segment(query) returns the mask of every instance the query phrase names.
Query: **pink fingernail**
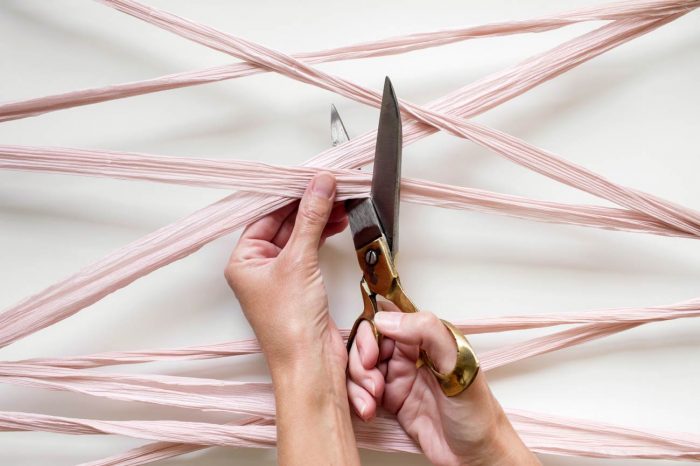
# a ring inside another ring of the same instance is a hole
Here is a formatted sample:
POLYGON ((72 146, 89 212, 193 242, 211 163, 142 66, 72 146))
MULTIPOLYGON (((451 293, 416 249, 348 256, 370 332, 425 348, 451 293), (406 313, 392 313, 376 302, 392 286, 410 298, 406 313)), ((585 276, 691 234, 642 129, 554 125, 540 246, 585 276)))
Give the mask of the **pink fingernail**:
POLYGON ((368 379, 368 384, 370 388, 370 390, 369 390, 372 395, 376 397, 376 385, 373 379, 369 378, 371 379, 368 379))
POLYGON ((328 199, 332 198, 334 193, 335 187, 335 180, 332 174, 325 172, 321 172, 314 177, 312 181, 312 192, 320 197, 328 199))
POLYGON ((357 400, 356 398, 355 404, 359 412, 360 417, 363 419, 365 418, 365 414, 367 407, 366 403, 362 400, 358 398, 357 400))
POLYGON ((374 317, 374 321, 377 326, 380 330, 385 331, 395 331, 399 329, 402 317, 402 314, 399 312, 377 312, 374 317))

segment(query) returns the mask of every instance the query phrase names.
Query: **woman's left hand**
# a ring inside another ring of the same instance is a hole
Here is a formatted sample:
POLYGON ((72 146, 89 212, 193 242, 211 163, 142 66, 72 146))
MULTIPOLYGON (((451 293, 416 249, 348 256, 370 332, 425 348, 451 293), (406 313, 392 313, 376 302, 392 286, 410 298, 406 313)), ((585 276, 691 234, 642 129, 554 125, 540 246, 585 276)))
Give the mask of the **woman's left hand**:
POLYGON ((281 465, 330 464, 360 465, 352 427, 347 397, 345 373, 347 362, 347 353, 342 339, 328 312, 328 301, 319 266, 318 249, 325 238, 341 231, 347 226, 348 220, 343 205, 334 205, 335 179, 329 172, 316 175, 307 189, 296 212, 293 206, 284 208, 250 225, 243 233, 226 269, 226 276, 240 303, 258 339, 269 366, 275 393, 278 461, 281 465))
POLYGON ((337 364, 344 370, 347 358, 345 347, 337 329, 329 315, 327 297, 319 266, 318 251, 324 239, 345 229, 348 221, 343 204, 333 202, 335 195, 335 178, 326 172, 315 175, 298 206, 291 204, 249 225, 242 234, 225 270, 225 276, 241 304, 244 314, 251 325, 267 358, 271 371, 314 353, 319 344, 338 359, 337 364))

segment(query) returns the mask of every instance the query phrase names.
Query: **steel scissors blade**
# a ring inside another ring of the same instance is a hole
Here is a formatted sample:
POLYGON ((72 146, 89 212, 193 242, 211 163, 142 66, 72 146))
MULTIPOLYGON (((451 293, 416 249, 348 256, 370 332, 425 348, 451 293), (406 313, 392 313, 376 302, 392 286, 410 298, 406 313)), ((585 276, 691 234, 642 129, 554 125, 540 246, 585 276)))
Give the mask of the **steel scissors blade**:
MULTIPOLYGON (((398 248, 398 228, 401 170, 402 129, 399 104, 388 76, 385 81, 378 128, 371 190, 369 198, 348 200, 345 204, 358 260, 363 276, 360 284, 364 307, 362 313, 355 322, 348 337, 347 348, 350 351, 360 324, 365 320, 369 323, 378 342, 381 337, 374 322, 374 317, 377 311, 377 296, 381 296, 395 304, 400 311, 409 313, 419 311, 403 291, 395 264, 395 259, 398 248)), ((442 321, 449 331, 454 336, 457 349, 457 363, 451 372, 444 374, 438 371, 422 348, 417 366, 425 364, 437 379, 446 396, 456 396, 471 384, 479 370, 478 359, 463 334, 447 321, 442 321)), ((336 109, 331 107, 331 133, 334 146, 350 140, 336 109)))
MULTIPOLYGON (((378 129, 370 197, 365 199, 352 199, 345 204, 356 249, 361 247, 383 235, 393 256, 398 252, 398 228, 401 168, 402 128, 398 102, 391 82, 387 76, 385 81, 378 129)), ((342 127, 342 122, 336 112, 337 120, 342 127)))
MULTIPOLYGON (((377 311, 376 297, 379 295, 392 302, 403 312, 417 312, 416 308, 403 291, 394 262, 398 246, 398 227, 400 192, 402 134, 399 106, 391 81, 386 77, 380 113, 371 190, 369 198, 353 199, 346 202, 346 207, 359 265, 363 272, 361 285, 364 307, 363 313, 354 324, 348 343, 348 349, 352 344, 359 324, 364 320, 369 322, 377 339, 379 335, 372 319, 377 311)), ((335 107, 331 117, 332 137, 338 141, 348 136, 335 107)))

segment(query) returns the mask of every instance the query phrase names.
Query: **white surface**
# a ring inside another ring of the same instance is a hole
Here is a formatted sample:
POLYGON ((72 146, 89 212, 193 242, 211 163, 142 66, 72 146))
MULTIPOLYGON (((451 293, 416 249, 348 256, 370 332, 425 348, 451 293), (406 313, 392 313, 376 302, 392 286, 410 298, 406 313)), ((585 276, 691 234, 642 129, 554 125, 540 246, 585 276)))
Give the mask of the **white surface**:
MULTIPOLYGON (((402 279, 416 303, 454 321, 468 316, 565 311, 603 307, 672 303, 699 295, 700 250, 694 241, 536 223, 404 204, 401 217, 402 279)), ((696 208, 700 207, 698 116, 700 71, 700 18, 697 11, 642 38, 621 47, 477 119, 569 158, 617 181, 696 208)), ((376 126, 377 110, 272 74, 83 107, 0 125, 1 142, 260 160, 294 165, 323 150, 329 142, 328 115, 330 102, 336 103, 353 137, 376 126)), ((0 171, 0 308, 6 307, 93 262, 113 250, 225 195, 221 191, 123 181, 0 171)), ((700 433, 699 321, 660 323, 495 371, 488 376, 503 406, 650 428, 700 433)), ((5 0, 0 5, 0 102, 140 79, 234 60, 92 2, 5 0)), ((98 351, 192 345, 243 338, 252 335, 221 275, 236 236, 228 236, 102 300, 74 317, 1 350, 1 359, 84 354, 98 351)), ((405 33, 512 18, 528 18, 564 7, 553 2, 465 1, 244 2, 149 1, 150 4, 288 52, 312 50, 405 33)), ((390 75, 400 96, 420 104, 594 27, 590 24, 541 34, 479 40, 393 57, 320 65, 324 69, 380 90, 383 76, 390 75)), ((599 202, 520 168, 470 143, 439 134, 404 150, 404 174, 457 184, 562 201, 599 202)), ((0 385, 0 409, 110 419, 225 419, 214 415, 0 385)), ((36 433, 0 433, 0 465, 69 465, 122 451, 142 442, 115 437, 74 437, 36 433)), ((359 311, 358 272, 348 233, 330 241, 323 251, 323 267, 334 317, 347 327, 359 311)), ((267 379, 266 369, 259 358, 123 367, 117 370, 216 377, 234 380, 267 379)), ((215 449, 165 462, 170 465, 274 464, 274 452, 215 449)), ((542 457, 546 465, 656 465, 664 462, 592 460, 542 457)), ((419 456, 364 453, 364 464, 427 464, 419 456)), ((481 351, 537 334, 531 332, 472 338, 481 351)), ((571 7, 599 2, 566 2, 571 7)))

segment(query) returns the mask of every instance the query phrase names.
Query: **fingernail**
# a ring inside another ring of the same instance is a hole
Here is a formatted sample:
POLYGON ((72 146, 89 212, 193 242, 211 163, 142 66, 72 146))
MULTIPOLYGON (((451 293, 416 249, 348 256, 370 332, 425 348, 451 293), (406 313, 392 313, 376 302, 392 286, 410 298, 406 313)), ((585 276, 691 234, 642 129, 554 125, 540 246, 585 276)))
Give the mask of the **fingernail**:
POLYGON ((332 174, 326 172, 322 172, 313 177, 311 189, 314 194, 320 197, 324 197, 330 199, 334 196, 335 186, 335 180, 332 174))
POLYGON ((370 393, 375 397, 376 397, 376 385, 373 379, 369 378, 371 379, 368 379, 368 384, 370 393))
POLYGON ((374 321, 377 326, 382 330, 387 331, 395 331, 399 329, 400 323, 403 315, 399 312, 377 312, 374 317, 374 321))
POLYGON ((357 408, 359 412, 360 417, 363 419, 365 418, 365 414, 367 407, 366 403, 362 400, 358 398, 355 403, 357 408))

